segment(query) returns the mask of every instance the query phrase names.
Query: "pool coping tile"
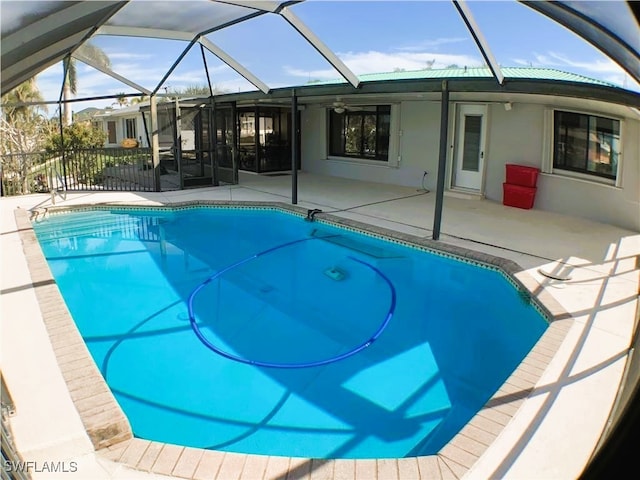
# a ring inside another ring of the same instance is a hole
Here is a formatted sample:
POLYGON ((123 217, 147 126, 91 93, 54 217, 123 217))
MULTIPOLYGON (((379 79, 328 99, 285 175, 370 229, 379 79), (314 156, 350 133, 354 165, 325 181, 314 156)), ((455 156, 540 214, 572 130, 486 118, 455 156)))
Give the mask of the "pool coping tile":
POLYGON ((28 212, 23 209, 15 209, 16 224, 20 235, 35 294, 39 304, 43 320, 46 328, 63 377, 68 386, 73 379, 78 378, 76 370, 82 370, 84 381, 81 385, 75 383, 72 398, 82 422, 95 449, 99 450, 133 437, 130 424, 94 362, 66 306, 40 247, 31 223, 28 212), (75 359, 66 354, 65 347, 72 347, 76 354, 75 359))
POLYGON ((240 454, 193 448, 134 438, 128 421, 93 360, 64 302, 39 245, 31 223, 43 216, 71 210, 89 210, 115 208, 134 209, 160 208, 173 209, 187 209, 207 206, 252 209, 273 209, 304 217, 309 213, 307 209, 279 202, 189 201, 161 204, 145 205, 116 202, 32 210, 15 209, 15 218, 43 319, 61 370, 77 410, 97 453, 103 457, 138 470, 191 479, 236 479, 240 480, 297 478, 338 480, 347 479, 458 479, 464 476, 495 440, 530 395, 573 324, 574 319, 537 280, 513 261, 461 247, 403 233, 324 213, 317 222, 331 224, 434 253, 496 270, 527 296, 549 322, 549 326, 529 353, 482 409, 435 455, 397 459, 361 460, 342 460, 310 459, 240 454))

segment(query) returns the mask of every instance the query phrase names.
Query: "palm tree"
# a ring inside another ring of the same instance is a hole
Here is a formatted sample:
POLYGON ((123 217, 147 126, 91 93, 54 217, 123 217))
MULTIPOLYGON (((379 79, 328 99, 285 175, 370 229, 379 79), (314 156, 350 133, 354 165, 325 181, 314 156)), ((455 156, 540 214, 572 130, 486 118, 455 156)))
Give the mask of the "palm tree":
POLYGON ((141 96, 131 98, 130 103, 132 105, 134 105, 142 103, 148 101, 149 99, 150 98, 145 95, 141 95, 141 96))
POLYGON ((121 95, 117 97, 116 102, 115 102, 111 105, 117 105, 121 108, 129 105, 130 103, 128 98, 123 94, 121 94, 121 95))
POLYGON ((42 102, 43 98, 38 88, 35 77, 32 78, 22 83, 2 97, 2 103, 7 105, 3 107, 3 112, 5 117, 10 123, 14 123, 19 117, 25 119, 37 114, 38 109, 46 111, 46 106, 40 105, 20 105, 18 104, 29 102, 42 102))
MULTIPOLYGON (((72 124, 72 112, 68 102, 77 92, 77 75, 76 60, 72 57, 68 57, 63 60, 63 64, 66 74, 63 86, 63 118, 65 126, 72 124)), ((106 53, 98 47, 88 42, 79 47, 78 52, 89 59, 105 68, 110 68, 111 63, 106 53)))

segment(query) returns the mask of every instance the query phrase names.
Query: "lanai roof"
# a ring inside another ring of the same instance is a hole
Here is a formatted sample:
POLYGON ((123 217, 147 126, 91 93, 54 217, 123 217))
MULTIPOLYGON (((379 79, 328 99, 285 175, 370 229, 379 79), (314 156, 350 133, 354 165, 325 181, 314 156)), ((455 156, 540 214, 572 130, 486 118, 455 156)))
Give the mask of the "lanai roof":
MULTIPOLYGON (((267 93, 273 88, 253 73, 237 59, 223 50, 211 40, 210 34, 264 15, 276 15, 282 19, 324 58, 345 81, 358 88, 360 80, 326 44, 293 12, 292 7, 301 1, 237 1, 193 0, 181 2, 132 0, 126 1, 31 1, 1 0, 2 94, 70 55, 121 81, 136 91, 146 94, 157 93, 164 81, 192 47, 200 45, 238 73, 262 92, 267 93), (167 39, 185 42, 187 46, 177 57, 162 79, 151 89, 135 83, 123 75, 98 66, 83 54, 81 46, 96 35, 108 35, 167 39)), ((595 46, 617 63, 634 79, 640 83, 640 28, 637 15, 627 1, 604 2, 600 1, 586 2, 562 1, 550 2, 520 1, 525 5, 562 24, 595 46)), ((464 0, 453 0, 453 4, 477 45, 488 67, 484 74, 489 71, 501 85, 506 73, 492 55, 490 47, 464 0)))

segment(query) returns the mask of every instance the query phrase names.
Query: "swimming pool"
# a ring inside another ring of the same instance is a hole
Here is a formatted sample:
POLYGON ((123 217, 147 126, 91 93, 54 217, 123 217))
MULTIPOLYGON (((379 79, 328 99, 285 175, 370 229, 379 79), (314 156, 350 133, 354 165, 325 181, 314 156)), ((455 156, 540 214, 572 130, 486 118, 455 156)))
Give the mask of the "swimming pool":
POLYGON ((381 458, 426 455, 437 452, 488 400, 543 333, 548 323, 500 272, 331 226, 278 210, 192 207, 179 209, 96 209, 55 215, 34 226, 59 288, 96 362, 139 437, 190 446, 238 452, 323 458, 381 458), (204 281, 236 263, 240 264, 205 285, 193 299, 193 313, 205 339, 240 358, 284 364, 316 362, 341 355, 368 341, 385 320, 392 303, 391 284, 397 296, 392 317, 375 342, 351 357, 318 367, 281 369, 248 365, 219 356, 204 345, 190 326, 188 298, 204 281))

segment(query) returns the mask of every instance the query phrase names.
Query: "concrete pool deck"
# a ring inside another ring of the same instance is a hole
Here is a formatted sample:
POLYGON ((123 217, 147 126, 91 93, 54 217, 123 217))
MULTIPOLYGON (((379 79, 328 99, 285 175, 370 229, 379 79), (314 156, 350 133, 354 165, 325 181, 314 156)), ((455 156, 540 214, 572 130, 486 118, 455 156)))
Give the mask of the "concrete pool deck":
MULTIPOLYGON (((77 473, 34 473, 34 478, 284 478, 377 478, 381 480, 421 478, 576 478, 582 471, 605 428, 623 373, 637 312, 640 234, 611 226, 542 211, 513 209, 488 200, 472 200, 450 196, 445 197, 441 243, 511 260, 524 269, 515 275, 532 291, 556 305, 557 313, 568 312, 565 319, 551 324, 558 331, 536 346, 538 358, 531 356, 496 395, 503 400, 484 409, 466 436, 474 442, 458 443, 437 456, 414 459, 357 461, 324 461, 226 454, 168 445, 137 439, 120 442, 97 452, 64 378, 64 367, 55 336, 47 331, 39 288, 56 287, 48 280, 35 279, 27 264, 34 259, 23 253, 24 246, 14 214, 15 208, 31 209, 49 206, 51 198, 47 194, 2 199, 2 371, 17 408, 10 421, 15 441, 25 460, 77 462, 77 473), (572 276, 570 281, 556 281, 540 275, 538 268, 572 276)), ((413 188, 374 184, 301 173, 298 199, 300 207, 347 211, 333 213, 337 216, 418 237, 431 237, 435 193, 418 192, 413 188)), ((265 177, 242 175, 240 185, 160 193, 103 192, 69 194, 66 201, 57 198, 57 206, 118 202, 130 204, 166 204, 196 200, 289 202, 291 189, 289 176, 265 177)), ((67 362, 75 360, 73 353, 67 353, 67 362)), ((87 410, 99 409, 100 405, 88 405, 87 410)))

